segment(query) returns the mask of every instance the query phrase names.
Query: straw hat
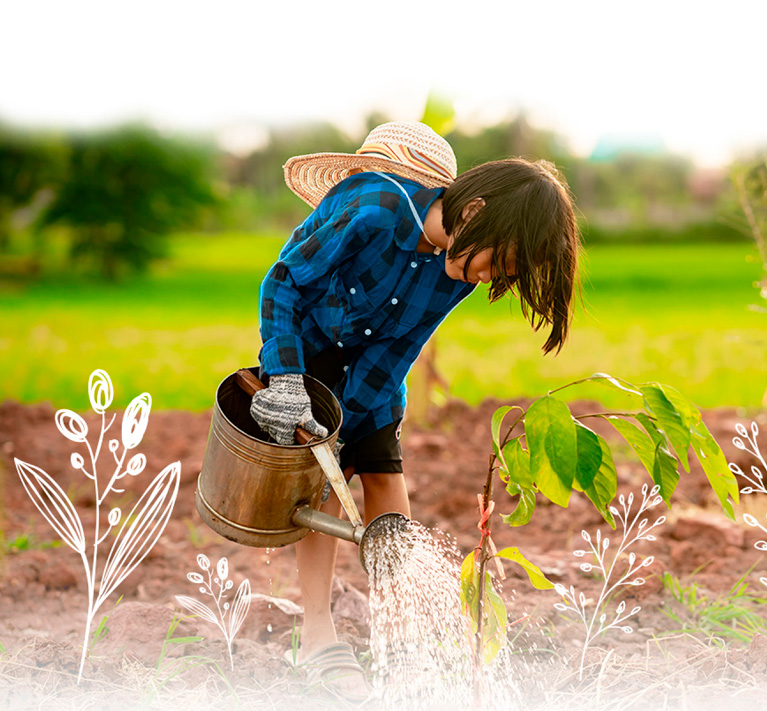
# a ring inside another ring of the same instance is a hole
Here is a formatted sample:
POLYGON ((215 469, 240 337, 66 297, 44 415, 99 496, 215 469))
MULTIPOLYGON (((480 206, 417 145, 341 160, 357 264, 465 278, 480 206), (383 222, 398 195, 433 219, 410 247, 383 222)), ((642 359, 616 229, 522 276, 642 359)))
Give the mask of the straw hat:
POLYGON ((350 175, 353 169, 393 173, 413 180, 426 187, 447 187, 456 177, 457 165, 454 153, 448 142, 423 123, 398 121, 382 124, 371 131, 356 154, 332 153, 321 153, 297 156, 289 159, 283 167, 287 185, 297 195, 315 209, 329 190, 350 175))

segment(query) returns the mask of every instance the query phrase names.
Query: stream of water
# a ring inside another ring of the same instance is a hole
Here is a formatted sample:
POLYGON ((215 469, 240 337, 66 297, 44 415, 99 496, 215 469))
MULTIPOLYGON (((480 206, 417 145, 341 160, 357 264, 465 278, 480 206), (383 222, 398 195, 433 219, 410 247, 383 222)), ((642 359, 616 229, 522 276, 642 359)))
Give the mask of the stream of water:
MULTIPOLYGON (((475 704, 473 657, 474 638, 468 617, 462 613, 460 598, 460 578, 461 554, 446 533, 427 529, 416 522, 410 522, 405 531, 379 535, 366 552, 365 566, 370 576, 371 650, 374 661, 374 693, 384 708, 451 709, 472 709, 475 704)), ((490 665, 482 665, 482 711, 496 709, 510 711, 522 707, 512 659, 512 649, 508 644, 490 665)))

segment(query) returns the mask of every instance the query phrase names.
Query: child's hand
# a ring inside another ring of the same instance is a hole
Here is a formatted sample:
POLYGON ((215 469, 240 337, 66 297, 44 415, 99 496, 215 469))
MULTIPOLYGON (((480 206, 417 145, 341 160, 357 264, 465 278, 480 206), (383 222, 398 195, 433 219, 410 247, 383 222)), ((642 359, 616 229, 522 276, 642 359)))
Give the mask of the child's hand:
POLYGON ((328 430, 317 422, 312 416, 310 399, 305 389, 302 374, 271 375, 268 387, 255 393, 253 397, 250 412, 256 423, 280 445, 291 445, 295 443, 294 434, 296 427, 300 425, 309 432, 321 438, 328 437, 328 430))

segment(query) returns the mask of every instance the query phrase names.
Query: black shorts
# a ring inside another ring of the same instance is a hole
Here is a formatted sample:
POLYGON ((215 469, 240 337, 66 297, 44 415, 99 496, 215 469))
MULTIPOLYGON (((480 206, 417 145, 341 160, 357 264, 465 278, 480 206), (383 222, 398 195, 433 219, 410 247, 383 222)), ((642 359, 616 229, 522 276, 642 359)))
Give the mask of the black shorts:
MULTIPOLYGON (((356 441, 345 441, 341 451, 341 467, 344 471, 348 466, 353 466, 356 474, 375 473, 399 473, 403 472, 400 438, 401 419, 356 441)), ((331 348, 320 353, 307 363, 306 373, 315 378, 332 390, 344 376, 342 355, 339 349, 331 348)))

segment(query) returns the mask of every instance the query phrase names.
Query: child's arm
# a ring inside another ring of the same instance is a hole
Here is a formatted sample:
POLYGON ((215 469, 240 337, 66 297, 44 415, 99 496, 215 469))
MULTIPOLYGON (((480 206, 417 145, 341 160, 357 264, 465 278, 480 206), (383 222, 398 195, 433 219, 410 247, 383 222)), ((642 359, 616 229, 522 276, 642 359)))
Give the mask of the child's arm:
POLYGON ((281 258, 268 273, 261 286, 261 316, 260 327, 263 344, 261 355, 261 368, 269 375, 305 372, 301 334, 302 330, 303 288, 321 283, 330 273, 343 267, 344 263, 365 247, 374 236, 377 214, 382 209, 372 207, 356 210, 340 209, 325 219, 321 226, 312 231, 304 230, 305 237, 298 233, 282 252, 281 258))
POLYGON ((355 209, 340 209, 325 218, 320 214, 316 218, 323 223, 314 230, 311 218, 296 230, 292 239, 283 250, 280 260, 271 269, 261 286, 261 318, 260 327, 262 338, 261 364, 263 372, 269 376, 269 388, 254 394, 250 414, 279 444, 292 444, 295 427, 299 424, 309 431, 324 437, 328 432, 312 418, 310 400, 304 388, 302 374, 305 370, 302 330, 303 312, 306 306, 304 295, 305 288, 327 282, 330 273, 339 269, 368 243, 374 230, 368 225, 375 224, 373 213, 381 208, 355 209))

